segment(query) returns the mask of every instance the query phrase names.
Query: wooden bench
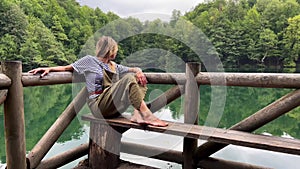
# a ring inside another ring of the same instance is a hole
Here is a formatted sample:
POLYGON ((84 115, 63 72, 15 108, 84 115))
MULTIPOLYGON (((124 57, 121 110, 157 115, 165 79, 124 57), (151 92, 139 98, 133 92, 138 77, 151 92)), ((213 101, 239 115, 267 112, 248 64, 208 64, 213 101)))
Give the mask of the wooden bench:
POLYGON ((90 121, 91 126, 90 131, 90 139, 89 162, 90 166, 97 166, 99 169, 99 161, 104 162, 110 162, 110 164, 119 160, 119 157, 122 133, 131 128, 163 133, 195 139, 200 139, 222 144, 230 144, 262 149, 278 152, 300 155, 300 140, 278 137, 254 134, 238 131, 215 128, 196 125, 193 125, 175 122, 169 122, 168 127, 144 126, 130 122, 127 118, 121 117, 110 119, 100 119, 96 118, 92 115, 85 115, 81 118, 86 121, 90 121))

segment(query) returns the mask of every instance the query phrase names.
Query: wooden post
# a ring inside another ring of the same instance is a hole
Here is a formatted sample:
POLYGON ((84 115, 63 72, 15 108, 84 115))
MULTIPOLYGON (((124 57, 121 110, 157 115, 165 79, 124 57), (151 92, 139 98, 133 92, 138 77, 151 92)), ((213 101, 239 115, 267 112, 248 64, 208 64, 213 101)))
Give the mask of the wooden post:
MULTIPOLYGON (((286 95, 271 104, 264 108, 247 118, 235 125, 230 128, 232 130, 251 132, 259 128, 277 118, 295 108, 300 105, 300 90, 298 89, 293 92, 286 95)), ((194 160, 197 162, 201 160, 204 159, 218 151, 227 146, 227 144, 222 144, 210 142, 206 142, 198 148, 195 154, 194 160)))
MULTIPOLYGON (((195 77, 199 72, 200 65, 197 63, 190 63, 186 64, 186 80, 187 78, 185 89, 185 93, 184 114, 184 122, 190 124, 198 124, 199 101, 199 88, 197 83, 195 79, 195 77)), ((193 161, 193 154, 197 147, 197 141, 196 139, 184 138, 183 155, 184 160, 183 167, 185 169, 196 169, 196 165, 193 161)))
POLYGON ((25 128, 24 111, 23 92, 23 88, 21 80, 22 72, 22 66, 21 62, 13 61, 8 61, 4 63, 2 68, 3 72, 10 78, 12 83, 10 87, 8 87, 8 91, 6 99, 4 103, 5 128, 6 152, 6 160, 8 169, 26 169, 26 161, 25 128))
POLYGON ((89 161, 89 167, 92 169, 114 169, 118 167, 120 163, 120 159, 118 158, 120 157, 121 137, 123 132, 122 129, 117 129, 119 128, 112 127, 107 124, 103 123, 99 123, 91 121, 90 132, 90 140, 89 161))

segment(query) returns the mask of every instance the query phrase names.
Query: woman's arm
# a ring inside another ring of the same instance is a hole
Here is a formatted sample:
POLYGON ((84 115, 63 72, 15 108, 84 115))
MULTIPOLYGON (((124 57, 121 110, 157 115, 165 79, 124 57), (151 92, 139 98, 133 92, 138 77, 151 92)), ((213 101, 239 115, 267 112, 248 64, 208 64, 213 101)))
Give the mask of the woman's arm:
POLYGON ((73 65, 69 65, 65 66, 59 66, 53 67, 37 68, 29 71, 29 73, 37 74, 35 73, 42 73, 41 76, 42 77, 43 77, 49 73, 50 72, 55 72, 70 71, 72 72, 74 69, 72 66, 73 65))
POLYGON ((137 67, 131 67, 133 68, 129 68, 129 72, 137 73, 136 74, 136 76, 139 83, 144 86, 147 84, 147 80, 146 77, 142 71, 143 70, 137 67))

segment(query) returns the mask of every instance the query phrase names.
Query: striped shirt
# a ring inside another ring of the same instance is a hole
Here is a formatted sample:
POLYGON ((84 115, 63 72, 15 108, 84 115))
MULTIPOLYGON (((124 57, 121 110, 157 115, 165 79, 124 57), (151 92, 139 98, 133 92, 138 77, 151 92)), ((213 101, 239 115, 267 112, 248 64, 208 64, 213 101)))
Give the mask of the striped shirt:
MULTIPOLYGON (((84 57, 71 64, 74 69, 78 74, 82 74, 85 76, 86 84, 87 89, 89 93, 102 90, 103 74, 103 69, 112 72, 109 67, 109 65, 100 61, 97 57, 88 55, 84 57)), ((119 74, 127 73, 129 71, 129 67, 124 66, 119 64, 116 64, 116 73, 119 74)), ((93 94, 95 95, 90 96, 90 98, 94 98, 98 96, 97 94, 93 94)))

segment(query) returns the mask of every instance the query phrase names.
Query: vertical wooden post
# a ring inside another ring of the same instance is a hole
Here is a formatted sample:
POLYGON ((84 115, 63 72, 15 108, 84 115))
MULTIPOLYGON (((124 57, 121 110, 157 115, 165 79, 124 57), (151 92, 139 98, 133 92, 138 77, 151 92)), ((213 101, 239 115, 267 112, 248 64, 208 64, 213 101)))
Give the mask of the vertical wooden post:
POLYGON ((120 158, 119 160, 120 155, 121 139, 123 131, 120 129, 111 127, 108 124, 91 121, 90 132, 90 139, 89 162, 89 167, 92 169, 114 169, 118 167, 120 163, 120 158))
POLYGON ((6 155, 7 169, 26 169, 26 157, 25 134, 25 126, 24 113, 23 90, 23 86, 21 81, 22 71, 22 66, 21 62, 13 61, 4 62, 2 69, 3 69, 3 73, 7 75, 11 80, 12 84, 8 89, 7 97, 4 103, 5 128, 6 148, 6 155))
MULTIPOLYGON (((187 63, 186 66, 186 82, 185 91, 184 112, 184 122, 190 124, 198 124, 199 100, 199 88, 197 83, 195 79, 195 76, 199 73, 200 67, 199 63, 187 63)), ((193 155, 197 147, 197 140, 188 138, 184 138, 183 155, 184 160, 183 167, 185 169, 195 169, 197 168, 193 161, 193 155)))

